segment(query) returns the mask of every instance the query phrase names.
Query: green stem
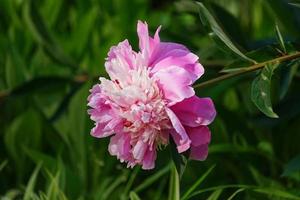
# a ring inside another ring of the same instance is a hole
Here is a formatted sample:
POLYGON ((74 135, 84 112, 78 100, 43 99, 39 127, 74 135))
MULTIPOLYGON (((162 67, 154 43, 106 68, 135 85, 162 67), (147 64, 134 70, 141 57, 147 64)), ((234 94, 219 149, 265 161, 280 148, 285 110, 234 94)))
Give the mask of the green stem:
POLYGON ((241 75, 246 73, 255 71, 262 68, 266 65, 268 64, 281 63, 286 61, 295 59, 300 57, 300 52, 296 52, 296 53, 288 55, 286 55, 270 60, 252 65, 253 66, 246 67, 238 71, 220 76, 204 82, 193 86, 195 88, 204 88, 208 86, 224 80, 241 75))

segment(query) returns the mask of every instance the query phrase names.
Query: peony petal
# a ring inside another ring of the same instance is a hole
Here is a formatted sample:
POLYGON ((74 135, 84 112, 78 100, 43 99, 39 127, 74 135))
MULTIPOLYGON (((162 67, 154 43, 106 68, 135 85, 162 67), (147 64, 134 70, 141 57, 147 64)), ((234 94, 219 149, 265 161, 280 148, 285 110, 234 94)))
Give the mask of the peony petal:
POLYGON ((188 76, 192 77, 192 82, 194 82, 204 73, 204 69, 201 64, 197 63, 199 57, 194 54, 184 50, 174 50, 167 54, 166 57, 157 62, 152 68, 151 72, 154 73, 169 66, 177 66, 182 68, 191 74, 188 76))
POLYGON ((199 146, 195 147, 197 146, 192 146, 191 149, 190 158, 194 160, 198 160, 202 161, 206 159, 208 154, 208 144, 204 144, 199 146))
POLYGON ((140 21, 138 21, 137 30, 138 35, 139 39, 139 47, 145 59, 147 59, 149 57, 150 45, 149 43, 150 39, 148 30, 148 26, 146 22, 144 23, 140 21))
POLYGON ((141 162, 144 158, 145 152, 147 151, 148 145, 141 140, 140 139, 134 147, 133 146, 133 150, 132 152, 133 158, 137 160, 137 162, 141 162))
POLYGON ((117 80, 120 82, 126 82, 128 78, 127 74, 129 70, 136 68, 135 63, 135 58, 136 54, 132 49, 127 40, 123 40, 125 41, 121 42, 116 46, 111 47, 111 48, 106 59, 105 66, 107 72, 112 80, 117 80))
POLYGON ((211 99, 209 98, 200 98, 196 96, 193 96, 178 103, 172 106, 171 108, 176 114, 182 123, 184 125, 192 127, 196 127, 200 125, 209 125, 214 119, 216 115, 216 111, 214 107, 214 105, 211 99))
POLYGON ((153 169, 155 166, 155 162, 157 154, 156 155, 156 151, 155 149, 149 150, 151 149, 147 149, 146 154, 145 152, 144 158, 142 162, 142 169, 149 170, 149 169, 153 169))
POLYGON ((162 89, 165 99, 169 100, 169 105, 173 105, 178 102, 182 101, 183 99, 188 98, 194 95, 195 94, 194 90, 190 85, 192 84, 193 80, 193 79, 187 71, 180 67, 176 66, 171 66, 160 70, 153 75, 154 79, 155 78, 162 89))
POLYGON ((172 135, 177 145, 177 149, 179 153, 181 153, 189 149, 191 141, 190 140, 184 128, 177 117, 174 113, 173 111, 168 108, 165 108, 166 111, 174 128, 175 132, 171 130, 170 132, 172 135))
POLYGON ((211 135, 209 128, 206 126, 199 126, 197 127, 185 127, 186 132, 187 132, 189 137, 191 141, 192 146, 199 146, 201 145, 210 143, 211 135))
POLYGON ((122 161, 120 162, 127 161, 130 159, 131 155, 130 150, 131 152, 130 141, 130 136, 127 134, 123 133, 119 133, 111 137, 108 149, 111 155, 118 156, 116 157, 122 161))

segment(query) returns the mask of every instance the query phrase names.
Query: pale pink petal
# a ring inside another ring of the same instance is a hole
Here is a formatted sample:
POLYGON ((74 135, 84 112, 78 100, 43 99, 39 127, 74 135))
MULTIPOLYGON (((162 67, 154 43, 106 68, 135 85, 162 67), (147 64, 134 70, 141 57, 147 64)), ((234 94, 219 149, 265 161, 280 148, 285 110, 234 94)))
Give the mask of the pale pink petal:
POLYGON ((132 49, 127 40, 123 40, 125 41, 121 42, 116 46, 111 47, 111 48, 106 59, 105 66, 107 72, 112 80, 117 80, 122 82, 126 82, 129 78, 127 74, 129 70, 136 68, 135 63, 135 58, 136 54, 132 49))
POLYGON ((211 99, 209 98, 200 98, 196 96, 193 96, 178 103, 172 106, 171 108, 176 114, 180 120, 182 124, 186 125, 184 126, 196 127, 200 125, 209 125, 214 119, 216 115, 216 111, 214 107, 214 105, 211 99))
POLYGON ((135 146, 133 148, 132 154, 134 159, 138 161, 139 162, 141 162, 143 160, 146 150, 147 152, 148 145, 141 140, 139 140, 135 146))
POLYGON ((206 126, 200 126, 196 127, 185 127, 185 129, 191 141, 191 145, 194 146, 199 146, 201 145, 210 143, 211 135, 209 128, 206 126))
POLYGON ((196 146, 191 146, 191 149, 190 158, 194 160, 198 160, 202 161, 206 159, 208 154, 208 144, 202 144, 204 145, 196 146))
POLYGON ((166 111, 174 128, 174 129, 176 132, 175 133, 171 131, 170 132, 174 134, 174 136, 172 135, 174 139, 177 144, 177 149, 179 153, 181 153, 189 149, 191 141, 190 140, 184 128, 177 117, 174 113, 173 111, 168 108, 166 108, 166 111))
POLYGON ((141 51, 144 56, 145 59, 148 59, 149 55, 150 47, 150 43, 149 45, 150 39, 148 30, 148 26, 146 22, 144 23, 140 21, 138 21, 137 30, 138 35, 139 39, 139 47, 141 51))
POLYGON ((111 155, 117 156, 117 158, 121 160, 121 163, 130 159, 131 155, 130 151, 131 151, 130 141, 130 137, 128 134, 121 133, 114 135, 110 140, 109 147, 108 149, 111 155))
POLYGON ((187 71, 182 68, 175 66, 170 66, 168 67, 160 70, 153 75, 153 77, 157 79, 158 83, 162 89, 164 96, 168 101, 169 99, 169 105, 172 105, 183 100, 183 99, 188 98, 194 95, 195 94, 194 90, 191 86, 193 78, 190 75, 187 71))

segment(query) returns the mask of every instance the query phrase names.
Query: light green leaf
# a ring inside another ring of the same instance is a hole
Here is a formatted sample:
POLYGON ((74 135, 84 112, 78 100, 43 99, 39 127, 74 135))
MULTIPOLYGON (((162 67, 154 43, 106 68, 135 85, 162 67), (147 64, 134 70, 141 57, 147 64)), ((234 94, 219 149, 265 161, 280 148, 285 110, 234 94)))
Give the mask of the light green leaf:
POLYGON ((217 200, 223 191, 223 189, 218 189, 214 191, 207 199, 208 200, 217 200))
POLYGON ((141 200, 139 196, 134 192, 133 191, 129 193, 131 194, 128 196, 130 196, 130 200, 141 200))
POLYGON ((182 195, 182 200, 188 199, 190 195, 205 179, 212 171, 215 167, 217 165, 214 165, 212 166, 200 177, 199 178, 188 190, 189 191, 185 192, 183 196, 182 195))
MULTIPOLYGON (((225 33, 214 18, 212 14, 209 11, 204 5, 203 3, 199 2, 197 2, 199 9, 200 18, 204 26, 210 31, 211 31, 210 35, 215 42, 220 43, 215 39, 217 38, 228 48, 234 53, 238 55, 245 60, 254 63, 256 63, 256 61, 248 57, 239 50, 233 43, 225 33)), ((221 47, 223 46, 219 44, 220 48, 221 47)))
POLYGON ((252 83, 251 94, 251 99, 260 111, 264 113, 266 115, 272 118, 278 118, 278 115, 273 111, 271 101, 271 91, 270 93, 271 87, 271 80, 274 70, 277 68, 278 64, 269 64, 264 67, 260 73, 254 80, 252 83))
POLYGON ((245 190, 245 188, 241 188, 237 190, 226 200, 233 200, 233 198, 237 196, 237 195, 245 190))
POLYGON ((179 176, 175 165, 173 165, 171 171, 169 187, 169 193, 168 200, 180 200, 180 187, 179 176))
POLYGON ((284 53, 288 53, 287 52, 284 41, 282 35, 278 26, 278 24, 275 25, 276 36, 279 44, 281 48, 284 53))
POLYGON ((38 164, 31 176, 27 185, 24 195, 23 199, 26 200, 31 200, 34 195, 34 188, 35 186, 38 173, 39 172, 41 167, 41 163, 39 164, 38 164))

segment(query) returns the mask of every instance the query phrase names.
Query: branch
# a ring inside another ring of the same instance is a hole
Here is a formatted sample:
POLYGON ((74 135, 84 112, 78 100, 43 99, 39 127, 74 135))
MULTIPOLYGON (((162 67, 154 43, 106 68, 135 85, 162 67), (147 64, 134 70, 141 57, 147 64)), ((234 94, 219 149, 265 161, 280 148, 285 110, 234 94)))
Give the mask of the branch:
POLYGON ((280 63, 298 58, 300 57, 300 52, 296 52, 296 53, 288 55, 286 55, 270 60, 252 65, 248 67, 242 69, 236 72, 231 73, 220 76, 204 82, 202 83, 197 84, 192 87, 196 88, 204 88, 208 86, 224 80, 240 75, 250 72, 252 72, 262 68, 268 64, 280 63))

